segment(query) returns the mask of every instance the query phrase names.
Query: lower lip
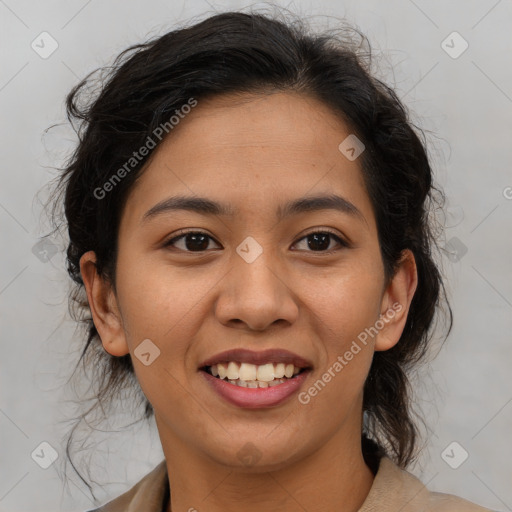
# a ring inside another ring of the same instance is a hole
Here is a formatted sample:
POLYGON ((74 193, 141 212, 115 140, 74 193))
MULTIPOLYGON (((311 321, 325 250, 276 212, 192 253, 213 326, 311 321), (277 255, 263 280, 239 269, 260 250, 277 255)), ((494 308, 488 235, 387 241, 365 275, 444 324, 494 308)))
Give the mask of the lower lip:
POLYGON ((305 370, 293 378, 287 380, 281 384, 275 386, 264 388, 246 388, 231 384, 225 380, 217 378, 205 371, 200 372, 206 379, 209 385, 223 398, 235 406, 246 408, 262 408, 276 406, 280 404, 297 392, 307 377, 309 371, 305 370))

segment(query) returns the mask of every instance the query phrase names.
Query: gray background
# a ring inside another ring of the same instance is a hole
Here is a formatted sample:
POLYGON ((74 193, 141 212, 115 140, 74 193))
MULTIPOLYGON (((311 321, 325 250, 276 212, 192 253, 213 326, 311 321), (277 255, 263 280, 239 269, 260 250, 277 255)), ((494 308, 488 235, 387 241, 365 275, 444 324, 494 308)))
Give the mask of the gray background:
MULTIPOLYGON (((512 510, 512 449, 510 438, 512 419, 512 322, 511 219, 512 209, 512 61, 512 2, 508 0, 462 0, 446 2, 418 0, 321 1, 281 2, 295 13, 314 17, 320 27, 336 27, 335 17, 345 17, 367 34, 375 50, 384 52, 377 69, 412 110, 414 121, 430 131, 429 146, 438 181, 448 194, 446 240, 449 256, 442 258, 455 317, 454 330, 435 360, 417 374, 418 397, 430 430, 420 462, 410 469, 432 489, 454 493, 498 511, 512 510), (453 442, 444 457, 455 466, 466 450, 469 458, 455 470, 444 461, 441 453, 453 442), (454 59, 464 41, 451 35, 456 30, 470 46, 454 59)), ((192 17, 256 4, 229 2, 135 0, 111 1, 52 1, 0 0, 1 42, 0 100, 2 156, 0 198, 1 254, 0 277, 1 366, 0 379, 0 511, 79 511, 93 507, 83 482, 70 470, 66 488, 61 479, 65 448, 63 440, 74 412, 67 399, 72 396, 66 380, 78 354, 81 339, 67 313, 66 294, 69 286, 62 253, 63 241, 56 238, 47 248, 35 245, 49 227, 41 218, 40 201, 46 197, 45 187, 73 145, 73 132, 61 126, 42 136, 47 126, 64 121, 63 100, 70 88, 86 73, 111 61, 126 46, 164 32, 192 17), (30 457, 43 441, 49 443, 60 457, 46 470, 30 457), (45 60, 30 46, 45 30, 57 41, 58 49, 45 60)), ((163 458, 156 429, 141 424, 117 434, 100 433, 84 443, 84 461, 101 487, 96 493, 104 502, 128 489, 163 458)))

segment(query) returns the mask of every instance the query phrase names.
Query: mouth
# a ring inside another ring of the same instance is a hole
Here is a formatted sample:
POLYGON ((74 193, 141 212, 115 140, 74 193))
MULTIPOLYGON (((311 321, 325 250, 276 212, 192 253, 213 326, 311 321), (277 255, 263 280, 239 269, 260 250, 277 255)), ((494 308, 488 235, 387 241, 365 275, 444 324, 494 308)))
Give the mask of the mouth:
POLYGON ((264 388, 276 386, 282 384, 307 370, 306 368, 300 368, 291 363, 287 364, 283 363, 268 363, 261 365, 256 365, 244 362, 230 361, 200 368, 215 378, 228 382, 233 385, 246 388, 264 388))
POLYGON ((260 352, 255 352, 243 349, 236 349, 219 354, 202 363, 199 369, 212 389, 230 403, 240 407, 251 408, 271 407, 278 405, 297 392, 312 369, 311 363, 295 354, 282 350, 271 350, 260 352))

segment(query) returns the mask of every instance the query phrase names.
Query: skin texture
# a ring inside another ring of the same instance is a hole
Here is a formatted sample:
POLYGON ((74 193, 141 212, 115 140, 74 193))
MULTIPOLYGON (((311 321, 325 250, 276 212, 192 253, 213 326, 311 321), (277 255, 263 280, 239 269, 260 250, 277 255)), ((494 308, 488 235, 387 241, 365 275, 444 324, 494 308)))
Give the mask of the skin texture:
POLYGON ((81 257, 81 268, 93 317, 105 350, 116 357, 130 353, 143 392, 152 404, 169 474, 172 511, 205 510, 209 512, 279 510, 286 512, 305 509, 311 512, 330 510, 357 511, 369 492, 374 477, 361 454, 362 394, 374 350, 387 350, 398 342, 418 280, 413 256, 407 250, 392 281, 385 282, 375 219, 358 160, 349 161, 337 148, 351 131, 327 106, 308 96, 282 92, 268 95, 229 95, 201 101, 156 150, 129 196, 121 218, 116 290, 96 274, 92 250, 81 257), (287 349, 311 361, 314 368, 300 391, 306 390, 346 352, 364 329, 371 326, 397 302, 402 306, 368 344, 305 406, 294 396, 274 408, 244 409, 226 402, 209 387, 197 368, 205 359, 227 349, 243 347, 257 351, 272 348, 287 349), (232 217, 173 210, 142 223, 144 213, 164 198, 178 194, 202 196, 230 205, 237 213, 232 217), (335 210, 301 212, 277 222, 277 206, 301 197, 337 193, 359 209, 363 218, 335 210), (163 243, 180 234, 179 229, 200 230, 212 237, 202 252, 182 238, 167 248, 163 243), (346 248, 331 237, 328 249, 309 248, 307 235, 327 229, 350 243, 346 248), (264 252, 249 264, 235 250, 248 235, 256 239, 264 252), (150 339, 162 353, 147 367, 133 353, 144 339, 150 339), (248 442, 259 460, 247 467, 237 454, 248 442))

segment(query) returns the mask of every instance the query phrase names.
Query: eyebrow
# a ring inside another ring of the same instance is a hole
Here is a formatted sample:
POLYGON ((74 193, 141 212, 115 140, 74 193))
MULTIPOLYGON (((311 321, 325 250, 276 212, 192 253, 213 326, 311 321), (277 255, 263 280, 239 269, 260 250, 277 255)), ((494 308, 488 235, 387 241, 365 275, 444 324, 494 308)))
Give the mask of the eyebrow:
MULTIPOLYGON (((156 204, 145 213, 142 218, 141 223, 148 221, 153 218, 172 211, 182 210, 195 212, 203 215, 222 216, 232 217, 236 215, 236 211, 229 205, 217 202, 204 197, 190 196, 174 196, 165 199, 156 204)), ((347 199, 335 194, 330 195, 312 196, 308 196, 293 200, 278 206, 276 216, 279 221, 290 216, 306 212, 310 212, 330 209, 339 211, 358 218, 366 223, 366 219, 357 207, 347 199)))

